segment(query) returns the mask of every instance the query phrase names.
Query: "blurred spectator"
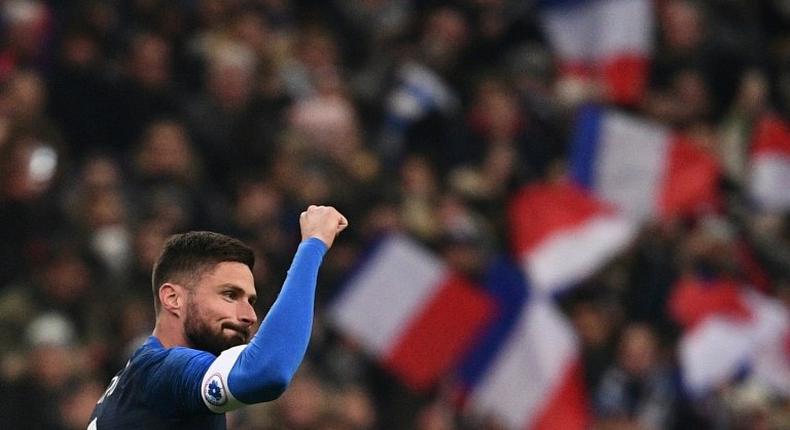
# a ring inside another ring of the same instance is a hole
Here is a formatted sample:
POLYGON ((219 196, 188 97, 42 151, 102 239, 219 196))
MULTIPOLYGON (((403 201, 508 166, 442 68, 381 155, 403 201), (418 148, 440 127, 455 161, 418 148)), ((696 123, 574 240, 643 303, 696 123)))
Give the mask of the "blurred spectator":
POLYGON ((452 185, 461 192, 478 201, 495 200, 507 194, 514 184, 544 178, 558 153, 557 146, 538 119, 527 112, 514 88, 502 79, 494 77, 479 82, 467 116, 468 131, 466 141, 455 143, 445 158, 458 167, 448 174, 452 185))
POLYGON ((316 77, 316 91, 309 97, 305 97, 294 105, 290 114, 290 122, 293 128, 308 140, 312 150, 338 161, 342 161, 358 150, 361 144, 361 136, 358 128, 356 114, 350 102, 344 94, 340 77, 330 71, 326 71, 320 76, 316 77))
POLYGON ((416 429, 423 430, 453 430, 459 428, 455 425, 453 416, 449 408, 440 404, 433 404, 425 407, 421 412, 417 420, 416 429))
POLYGON ((46 120, 44 114, 44 110, 46 106, 47 98, 46 88, 42 79, 36 71, 19 71, 10 76, 7 82, 3 96, 5 109, 7 110, 6 114, 17 126, 24 127, 39 127, 45 126, 53 127, 49 124, 45 124, 46 120))
POLYGON ((645 325, 634 324, 624 328, 617 352, 616 364, 604 373, 595 396, 596 412, 600 418, 600 425, 604 428, 642 428, 651 429, 670 428, 674 422, 674 409, 677 395, 670 372, 663 360, 657 339, 652 329, 645 325))
POLYGON ((68 318, 74 334, 84 341, 91 341, 103 339, 109 329, 108 322, 110 315, 106 313, 105 291, 97 291, 96 284, 100 281, 96 266, 84 252, 72 245, 66 244, 49 250, 50 255, 47 260, 40 262, 41 268, 28 278, 23 278, 5 290, 0 299, 6 310, 1 320, 8 337, 5 347, 13 349, 21 344, 19 336, 24 329, 39 312, 56 311, 68 318))
POLYGON ((639 267, 639 270, 631 269, 627 281, 628 285, 624 292, 625 309, 631 319, 651 321, 657 324, 665 331, 671 327, 667 321, 665 305, 673 285, 679 274, 677 250, 678 244, 685 233, 683 226, 679 223, 668 223, 646 226, 643 230, 642 235, 639 239, 631 256, 633 267, 639 267))
POLYGON ((105 388, 104 383, 95 380, 87 379, 72 381, 69 391, 61 397, 58 406, 58 412, 61 418, 61 422, 57 427, 58 429, 69 430, 82 430, 89 420, 97 399, 103 395, 105 388))
POLYGON ((613 356, 613 338, 615 326, 619 321, 618 317, 612 315, 617 311, 592 300, 579 302, 572 310, 571 315, 581 342, 581 349, 584 363, 585 381, 588 387, 593 388, 597 387, 613 356))
POLYGON ((412 58, 405 59, 396 72, 396 85, 386 99, 386 108, 382 134, 377 148, 387 166, 398 166, 406 153, 418 153, 426 156, 439 166, 452 138, 452 122, 458 113, 459 95, 451 78, 458 78, 452 74, 468 39, 468 24, 459 10, 449 7, 441 7, 429 12, 421 28, 412 58))
POLYGON ((130 37, 124 57, 121 59, 119 75, 112 80, 111 87, 113 101, 108 107, 111 115, 109 119, 114 125, 113 138, 108 144, 119 155, 125 155, 132 143, 140 137, 141 130, 152 120, 177 113, 179 109, 177 89, 172 79, 172 43, 158 34, 146 32, 137 32, 130 37))
POLYGON ((290 59, 291 61, 285 64, 284 75, 285 83, 289 94, 296 99, 308 97, 315 94, 320 84, 318 81, 327 75, 340 73, 339 63, 340 59, 337 45, 331 34, 318 27, 307 27, 295 42, 293 55, 290 59))
POLYGON ((214 188, 203 180, 201 162, 184 125, 179 122, 170 120, 157 120, 147 125, 136 148, 133 170, 135 183, 134 198, 139 200, 138 209, 145 216, 155 216, 167 222, 171 229, 194 228, 200 226, 204 228, 220 228, 226 210, 221 199, 216 198, 214 188))
POLYGON ((424 240, 436 240, 440 232, 440 226, 435 215, 435 208, 440 196, 441 189, 429 160, 419 156, 414 156, 404 161, 400 170, 401 190, 401 217, 406 228, 409 232, 424 240))
POLYGON ((722 136, 719 151, 719 155, 728 177, 740 185, 744 185, 746 180, 750 161, 751 131, 764 113, 770 109, 768 97, 768 82, 764 73, 756 69, 752 69, 744 74, 739 86, 738 91, 727 115, 722 124, 722 136))
POLYGON ((281 223, 283 215, 283 193, 272 184, 251 178, 241 182, 237 189, 237 193, 233 210, 233 220, 236 227, 242 230, 244 236, 253 236, 281 223))
POLYGON ((472 279, 481 279, 488 266, 494 240, 491 232, 481 215, 472 210, 466 203, 456 196, 446 195, 440 200, 436 216, 441 226, 439 241, 440 253, 451 269, 472 279))
POLYGON ((253 50, 243 42, 227 38, 219 38, 212 43, 204 42, 202 54, 206 63, 206 74, 202 92, 192 95, 184 106, 184 114, 197 148, 205 156, 208 178, 227 187, 237 178, 238 171, 262 168, 270 159, 274 141, 280 132, 280 112, 285 102, 277 97, 269 99, 262 98, 257 84, 258 60, 253 50))
POLYGON ((46 46, 52 31, 52 24, 49 7, 42 2, 35 0, 13 0, 2 3, 2 20, 4 24, 3 33, 3 45, 0 51, 0 82, 4 82, 14 70, 30 67, 45 67, 48 61, 46 46))
POLYGON ((5 286, 9 282, 25 275, 33 267, 32 260, 48 246, 47 240, 58 228, 63 218, 57 207, 57 202, 55 197, 57 182, 63 169, 64 161, 56 141, 43 132, 21 129, 11 131, 0 148, 0 254, 4 262, 0 271, 0 286, 5 286))
POLYGON ((321 422, 323 413, 326 409, 327 394, 315 374, 304 368, 293 381, 288 390, 277 403, 278 415, 284 428, 296 430, 317 428, 321 422))
POLYGON ((379 49, 380 47, 391 48, 408 27, 414 7, 411 0, 394 2, 382 1, 346 0, 334 0, 333 4, 336 9, 339 23, 337 27, 343 38, 340 47, 345 53, 345 58, 350 65, 356 66, 370 58, 387 54, 379 49))
POLYGON ((327 422, 320 424, 329 430, 330 428, 356 430, 362 430, 375 428, 376 417, 374 408, 369 393, 360 387, 356 386, 349 386, 341 388, 330 393, 330 403, 329 410, 322 421, 326 420, 327 422))
POLYGON ((25 331, 27 348, 24 372, 13 379, 6 379, 4 374, 2 388, 5 401, 0 411, 5 424, 12 428, 48 429, 59 428, 60 418, 58 404, 58 399, 69 392, 72 375, 77 371, 80 364, 76 344, 76 331, 68 319, 58 313, 43 313, 32 321, 25 331))
POLYGON ((48 80, 50 97, 49 110, 52 116, 62 127, 65 140, 70 143, 73 157, 81 158, 86 154, 116 145, 111 113, 114 108, 107 66, 102 50, 101 39, 89 29, 77 28, 66 32, 63 37, 48 80))

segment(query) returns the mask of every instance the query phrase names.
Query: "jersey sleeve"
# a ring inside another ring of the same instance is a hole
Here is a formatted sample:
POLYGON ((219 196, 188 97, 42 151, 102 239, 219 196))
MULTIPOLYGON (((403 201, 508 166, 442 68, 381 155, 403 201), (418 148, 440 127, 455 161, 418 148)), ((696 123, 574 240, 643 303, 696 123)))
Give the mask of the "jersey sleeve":
POLYGON ((318 271, 327 247, 322 241, 316 238, 310 238, 300 243, 279 295, 251 342, 224 351, 201 376, 200 397, 207 408, 216 413, 223 413, 244 405, 273 400, 283 393, 303 359, 309 342, 313 320, 315 294, 318 271))
POLYGON ((162 416, 179 416, 203 413, 209 413, 201 398, 201 384, 204 375, 216 358, 212 353, 186 348, 178 347, 157 352, 146 359, 145 370, 145 375, 142 395, 148 405, 158 411, 162 416))

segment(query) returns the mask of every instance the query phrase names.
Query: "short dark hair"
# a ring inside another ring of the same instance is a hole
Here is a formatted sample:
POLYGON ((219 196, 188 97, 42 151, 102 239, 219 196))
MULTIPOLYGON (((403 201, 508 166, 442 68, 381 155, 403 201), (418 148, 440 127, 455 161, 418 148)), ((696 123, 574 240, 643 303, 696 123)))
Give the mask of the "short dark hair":
POLYGON ((218 264, 224 262, 237 262, 245 264, 252 270, 255 258, 254 253, 249 247, 239 240, 219 233, 204 231, 193 231, 174 235, 167 240, 153 268, 152 275, 152 287, 154 298, 155 312, 159 312, 161 305, 158 292, 163 283, 175 281, 185 284, 198 280, 204 273, 212 269, 218 264))

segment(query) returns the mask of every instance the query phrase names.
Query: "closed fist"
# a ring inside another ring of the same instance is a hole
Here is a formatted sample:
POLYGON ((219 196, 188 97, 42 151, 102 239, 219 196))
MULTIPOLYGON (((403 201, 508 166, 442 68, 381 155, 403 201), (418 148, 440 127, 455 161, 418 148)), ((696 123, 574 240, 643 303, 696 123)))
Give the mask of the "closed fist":
POLYGON ((316 237, 327 245, 327 247, 331 247, 336 236, 348 226, 348 221, 342 214, 333 207, 329 206, 322 206, 310 205, 300 216, 300 225, 302 236, 302 240, 312 237, 316 237))

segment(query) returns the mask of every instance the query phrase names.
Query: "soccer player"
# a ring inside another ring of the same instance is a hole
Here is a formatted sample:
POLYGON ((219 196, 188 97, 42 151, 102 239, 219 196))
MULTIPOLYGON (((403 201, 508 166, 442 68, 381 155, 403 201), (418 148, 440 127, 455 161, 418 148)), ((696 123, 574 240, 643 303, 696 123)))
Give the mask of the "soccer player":
POLYGON ((99 399, 91 418, 88 430, 117 429, 226 429, 224 412, 249 404, 273 400, 283 393, 303 358, 310 338, 317 275, 323 256, 336 237, 348 224, 346 218, 331 206, 311 206, 299 216, 302 239, 280 293, 254 337, 250 336, 257 318, 253 308, 256 298, 252 271, 254 256, 251 250, 238 240, 212 232, 191 232, 170 237, 153 269, 153 292, 157 316, 154 332, 113 379, 103 396, 99 399))

